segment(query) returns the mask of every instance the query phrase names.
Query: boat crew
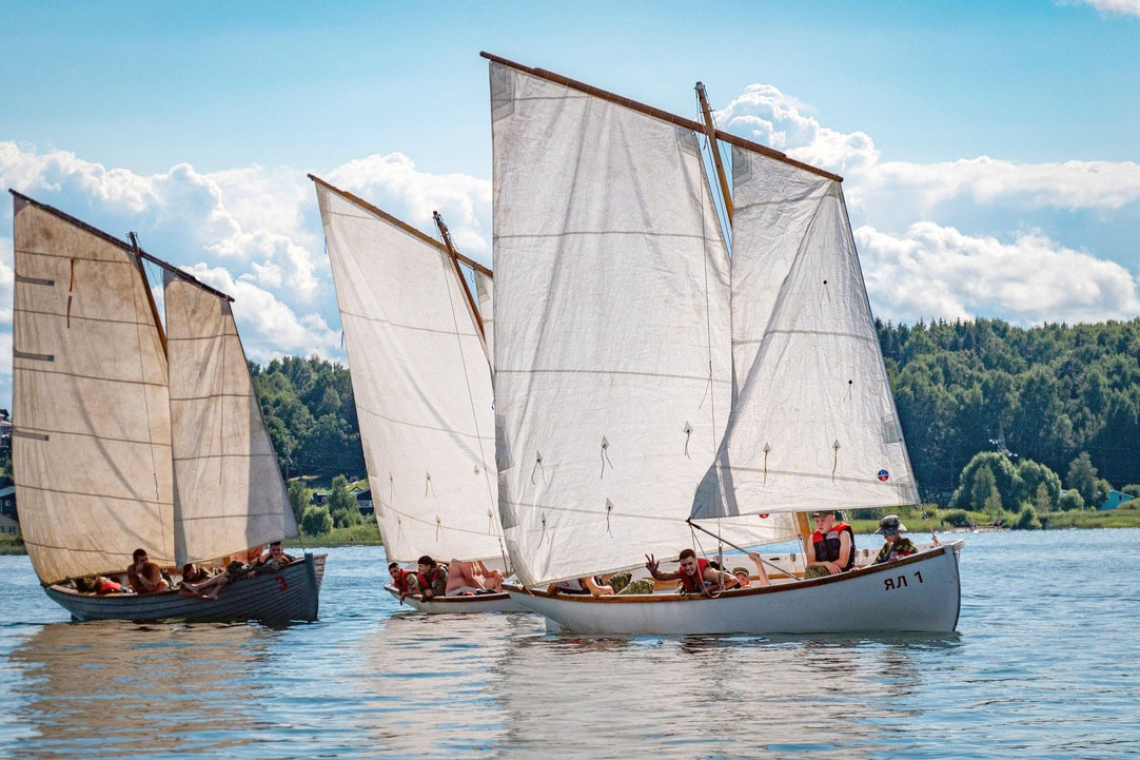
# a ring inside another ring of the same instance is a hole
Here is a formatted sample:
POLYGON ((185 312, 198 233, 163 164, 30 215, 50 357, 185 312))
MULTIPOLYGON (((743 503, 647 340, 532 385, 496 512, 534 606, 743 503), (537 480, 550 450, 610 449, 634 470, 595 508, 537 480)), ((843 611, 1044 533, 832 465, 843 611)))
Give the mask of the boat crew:
POLYGON ((447 582, 447 568, 440 565, 428 555, 423 555, 417 562, 417 571, 416 578, 422 598, 426 601, 436 597, 445 595, 447 582))
POLYGON ((805 549, 807 564, 804 575, 804 580, 838 574, 854 568, 855 563, 855 547, 853 530, 849 525, 841 520, 838 512, 831 510, 821 510, 814 513, 814 517, 817 527, 805 549))
POLYGON ((646 567, 654 579, 660 581, 679 580, 681 593, 697 593, 708 595, 712 589, 720 587, 727 589, 737 587, 740 583, 733 575, 713 567, 707 560, 697 557, 694 549, 688 548, 680 551, 678 570, 665 572, 659 571, 659 563, 652 555, 648 555, 646 567))
POLYGON ((889 515, 881 518, 879 528, 876 532, 884 536, 885 542, 873 564, 878 564, 896 561, 917 552, 917 548, 908 538, 902 537, 900 533, 908 531, 897 515, 889 515))

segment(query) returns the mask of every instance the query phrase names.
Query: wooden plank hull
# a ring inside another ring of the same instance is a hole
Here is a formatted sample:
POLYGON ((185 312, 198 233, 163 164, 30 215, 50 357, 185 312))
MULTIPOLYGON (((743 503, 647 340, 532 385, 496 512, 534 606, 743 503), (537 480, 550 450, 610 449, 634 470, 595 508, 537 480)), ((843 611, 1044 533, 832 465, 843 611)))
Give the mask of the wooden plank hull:
POLYGON ((130 595, 91 596, 53 586, 45 587, 47 595, 70 612, 75 621, 110 620, 124 620, 138 622, 169 620, 196 622, 225 622, 253 620, 266 623, 311 622, 318 618, 320 584, 323 574, 326 556, 306 554, 304 558, 287 566, 275 574, 236 581, 223 588, 217 601, 183 597, 176 591, 136 596, 130 595))
POLYGON ((508 586, 511 598, 523 607, 546 616, 555 630, 601 636, 744 634, 885 633, 908 632, 945 633, 955 631, 960 609, 960 582, 957 558, 963 544, 959 543, 930 549, 894 563, 860 568, 843 575, 726 592, 714 599, 674 594, 599 597, 560 595, 552 597, 541 591, 508 586))
MULTIPOLYGON (((445 597, 425 602, 417 596, 409 596, 403 601, 417 612, 428 614, 453 614, 494 612, 498 613, 529 612, 526 608, 514 602, 507 593, 471 596, 445 597)), ((393 585, 389 584, 384 587, 394 598, 399 599, 399 592, 393 585)))

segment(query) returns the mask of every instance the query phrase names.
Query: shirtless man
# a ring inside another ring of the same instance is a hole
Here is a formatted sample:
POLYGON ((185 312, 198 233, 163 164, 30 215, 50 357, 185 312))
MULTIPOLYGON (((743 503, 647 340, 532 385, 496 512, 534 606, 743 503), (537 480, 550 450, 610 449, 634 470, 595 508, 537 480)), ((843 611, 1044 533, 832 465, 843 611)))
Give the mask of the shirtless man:
POLYGON ((445 595, 461 595, 479 593, 488 590, 495 592, 501 592, 503 579, 500 572, 488 570, 482 561, 471 562, 452 560, 448 568, 448 574, 445 595))
POLYGON ((133 551, 133 564, 127 569, 128 583, 131 589, 140 594, 163 591, 169 588, 167 581, 162 577, 160 569, 157 564, 150 562, 147 553, 144 549, 140 548, 133 551))

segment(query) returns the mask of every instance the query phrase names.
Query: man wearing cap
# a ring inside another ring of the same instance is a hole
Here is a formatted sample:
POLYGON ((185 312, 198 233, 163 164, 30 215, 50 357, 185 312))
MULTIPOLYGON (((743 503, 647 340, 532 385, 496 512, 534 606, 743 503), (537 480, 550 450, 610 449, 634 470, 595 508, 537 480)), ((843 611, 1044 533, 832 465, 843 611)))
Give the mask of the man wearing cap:
POLYGON ((855 551, 853 528, 844 522, 837 522, 837 513, 832 510, 820 510, 813 514, 817 526, 810 543, 805 548, 807 563, 804 575, 804 580, 842 573, 853 568, 855 563, 855 551))
POLYGON ((917 552, 915 545, 907 538, 902 537, 901 533, 907 530, 897 515, 887 515, 880 520, 880 527, 876 532, 883 535, 885 539, 885 543, 873 563, 878 564, 896 561, 917 552))

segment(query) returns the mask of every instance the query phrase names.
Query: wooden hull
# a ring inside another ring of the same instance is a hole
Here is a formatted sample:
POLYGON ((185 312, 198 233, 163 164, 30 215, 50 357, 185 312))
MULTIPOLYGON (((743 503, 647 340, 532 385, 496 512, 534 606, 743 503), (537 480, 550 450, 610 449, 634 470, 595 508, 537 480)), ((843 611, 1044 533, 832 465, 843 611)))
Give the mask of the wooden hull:
MULTIPOLYGON (((517 612, 530 612, 526 608, 514 602, 507 593, 471 596, 445 597, 425 602, 417 596, 408 596, 403 602, 415 611, 427 614, 452 614, 494 612, 498 613, 517 612)), ((399 592, 393 585, 389 584, 384 587, 394 598, 399 599, 399 592)))
POLYGON ((960 609, 960 583, 957 558, 963 544, 935 547, 894 563, 860 568, 843 575, 726 592, 716 599, 670 594, 598 597, 561 595, 552 597, 541 591, 508 586, 511 598, 523 607, 546 616, 559 630, 581 634, 632 636, 648 635, 874 633, 917 632, 942 633, 955 631, 960 609))
POLYGON ((81 594, 54 586, 44 587, 48 596, 69 611, 75 621, 122 620, 138 622, 165 620, 196 622, 224 622, 252 620, 266 623, 311 622, 317 620, 319 607, 319 592, 326 556, 306 554, 304 558, 287 566, 275 574, 236 581, 223 588, 217 600, 206 600, 181 596, 177 590, 139 596, 129 595, 96 596, 81 594))

